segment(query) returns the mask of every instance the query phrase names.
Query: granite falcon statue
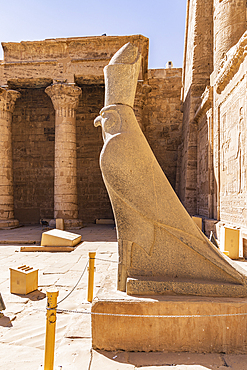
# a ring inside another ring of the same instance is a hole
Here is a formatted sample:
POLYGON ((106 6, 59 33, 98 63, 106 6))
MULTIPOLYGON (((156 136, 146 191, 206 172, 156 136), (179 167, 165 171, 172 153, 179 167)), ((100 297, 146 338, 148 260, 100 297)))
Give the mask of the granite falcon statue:
POLYGON ((245 271, 218 250, 204 235, 195 224, 179 200, 159 165, 140 128, 134 114, 133 109, 136 86, 141 63, 141 57, 136 47, 129 43, 121 48, 113 57, 104 70, 106 91, 105 96, 105 106, 94 122, 95 126, 101 125, 104 143, 100 157, 100 165, 104 181, 111 200, 117 227, 119 260, 118 275, 118 289, 123 291, 127 290, 127 294, 187 294, 207 296, 218 296, 243 297, 247 296, 247 276, 245 271))

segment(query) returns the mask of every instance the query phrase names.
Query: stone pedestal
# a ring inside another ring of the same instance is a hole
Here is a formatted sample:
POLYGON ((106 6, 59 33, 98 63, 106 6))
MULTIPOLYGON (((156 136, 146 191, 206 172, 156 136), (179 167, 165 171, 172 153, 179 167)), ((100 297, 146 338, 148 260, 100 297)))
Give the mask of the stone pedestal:
POLYGON ((94 302, 92 308, 92 348, 97 349, 103 349, 109 351, 135 351, 148 352, 153 351, 176 352, 217 353, 236 353, 247 354, 245 315, 247 307, 246 299, 209 298, 201 297, 194 298, 189 297, 173 297, 137 299, 131 301, 127 298, 116 300, 114 296, 109 300, 99 300, 94 302))
POLYGON ((215 353, 232 353, 247 354, 247 346, 246 342, 247 330, 246 322, 247 302, 246 298, 207 297, 176 295, 133 296, 129 296, 125 293, 116 291, 116 267, 113 266, 93 301, 92 310, 92 348, 97 349, 103 349, 109 351, 135 351, 148 352, 153 351, 176 352, 215 353))
POLYGON ((54 191, 54 217, 64 219, 67 224, 79 227, 81 222, 78 218, 77 186, 76 143, 76 111, 81 93, 81 89, 73 84, 63 83, 56 83, 46 88, 45 92, 48 94, 51 99, 56 112, 55 119, 55 168, 54 191))
POLYGON ((12 149, 12 116, 16 99, 20 97, 20 93, 16 91, 3 88, 0 87, 0 228, 16 227, 19 225, 19 221, 14 219, 14 212, 13 189, 13 172, 12 149))

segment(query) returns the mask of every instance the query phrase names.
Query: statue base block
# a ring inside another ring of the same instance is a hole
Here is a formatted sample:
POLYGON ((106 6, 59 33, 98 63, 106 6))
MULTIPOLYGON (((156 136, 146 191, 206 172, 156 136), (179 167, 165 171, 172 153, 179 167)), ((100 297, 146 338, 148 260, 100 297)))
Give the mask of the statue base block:
POLYGON ((154 351, 177 352, 213 353, 224 353, 247 354, 247 327, 246 323, 247 313, 247 298, 236 298, 184 296, 161 296, 138 297, 129 296, 125 293, 114 290, 112 280, 108 278, 99 292, 93 303, 92 313, 105 313, 110 315, 92 315, 92 345, 94 349, 134 351, 143 351, 147 352, 154 351), (130 316, 114 316, 114 314, 121 314, 130 316), (134 318, 130 315, 138 315, 134 318))
POLYGON ((174 279, 175 280, 160 278, 153 278, 149 276, 143 276, 139 277, 129 277, 127 280, 127 295, 150 295, 161 294, 192 295, 214 297, 228 297, 241 298, 246 296, 246 287, 242 285, 238 284, 231 284, 233 283, 224 284, 217 282, 206 282, 202 280, 196 280, 174 279))

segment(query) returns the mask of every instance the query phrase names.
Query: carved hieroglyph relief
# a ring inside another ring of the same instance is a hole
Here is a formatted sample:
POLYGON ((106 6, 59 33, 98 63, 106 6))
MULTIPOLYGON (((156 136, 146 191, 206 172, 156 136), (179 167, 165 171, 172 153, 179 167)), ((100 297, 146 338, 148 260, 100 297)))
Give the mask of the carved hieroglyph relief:
POLYGON ((243 144, 245 135, 245 111, 243 99, 244 92, 243 91, 243 81, 237 88, 236 94, 231 96, 222 104, 221 109, 220 145, 221 151, 221 166, 220 170, 221 174, 221 196, 226 196, 232 194, 236 195, 243 192, 245 188, 245 177, 246 177, 244 165, 244 161, 245 153, 243 144))

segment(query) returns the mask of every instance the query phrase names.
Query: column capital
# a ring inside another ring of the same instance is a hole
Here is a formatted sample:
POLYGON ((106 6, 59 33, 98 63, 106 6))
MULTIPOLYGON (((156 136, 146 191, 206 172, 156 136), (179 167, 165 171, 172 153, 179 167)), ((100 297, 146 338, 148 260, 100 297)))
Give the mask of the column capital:
POLYGON ((0 111, 5 112, 13 113, 16 100, 22 95, 17 91, 13 90, 11 90, 6 88, 0 87, 0 111))
POLYGON ((46 94, 51 98, 54 108, 57 112, 61 112, 61 114, 64 110, 68 111, 67 110, 71 111, 72 116, 74 115, 74 111, 77 107, 79 102, 79 98, 82 92, 80 87, 73 85, 75 84, 63 83, 56 83, 49 86, 45 89, 46 94))

